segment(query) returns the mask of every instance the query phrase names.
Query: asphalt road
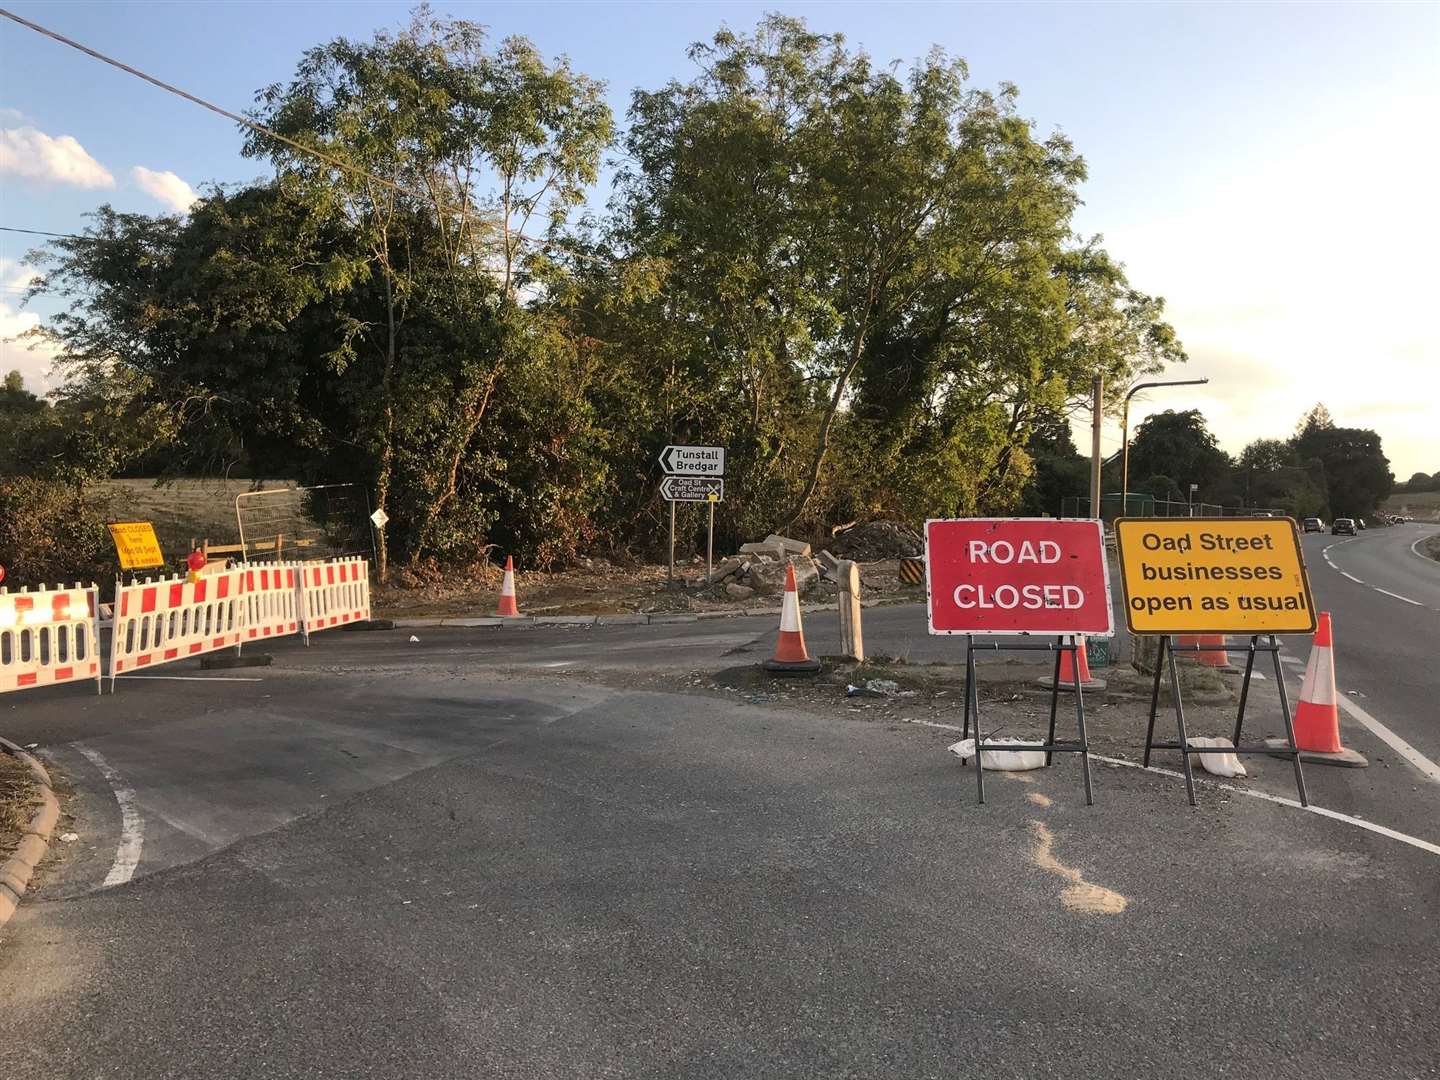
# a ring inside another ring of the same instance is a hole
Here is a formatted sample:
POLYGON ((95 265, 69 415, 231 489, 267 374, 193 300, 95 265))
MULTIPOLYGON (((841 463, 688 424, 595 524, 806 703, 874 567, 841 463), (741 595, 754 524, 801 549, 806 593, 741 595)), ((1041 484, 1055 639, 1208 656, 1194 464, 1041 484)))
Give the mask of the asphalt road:
MULTIPOLYGON (((1440 562, 1416 554, 1411 548, 1419 541, 1440 531, 1440 526, 1415 524, 1368 530, 1353 538, 1311 533, 1304 537, 1304 547, 1316 606, 1332 613, 1336 647, 1337 689, 1374 715, 1433 762, 1440 762, 1440 706, 1436 692, 1440 679, 1440 562)), ((1304 643, 1292 643, 1291 649, 1302 661, 1306 655, 1304 643)))
POLYGON ((0 1075, 60 1077, 1005 1077, 1440 1076, 1440 1029, 1433 1021, 1440 857, 1353 826, 1210 788, 1193 811, 1172 779, 1101 767, 1095 807, 1084 807, 1073 761, 1023 779, 995 777, 983 807, 937 730, 694 696, 612 689, 585 677, 627 666, 706 670, 760 658, 771 620, 719 620, 671 626, 483 631, 433 630, 319 635, 313 648, 274 642, 275 667, 210 676, 178 664, 170 672, 202 681, 128 680, 103 700, 65 686, 4 703, 0 731, 37 742, 75 786, 76 840, 0 941, 0 1075), (129 880, 107 887, 138 821, 129 880))

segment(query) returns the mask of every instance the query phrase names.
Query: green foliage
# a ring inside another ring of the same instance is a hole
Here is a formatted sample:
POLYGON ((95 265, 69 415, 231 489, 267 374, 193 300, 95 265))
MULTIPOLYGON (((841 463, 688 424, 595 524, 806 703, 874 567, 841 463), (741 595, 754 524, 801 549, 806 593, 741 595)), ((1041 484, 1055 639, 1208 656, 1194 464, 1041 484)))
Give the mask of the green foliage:
POLYGON ((33 477, 0 476, 0 563, 6 567, 6 587, 102 582, 114 575, 114 551, 104 523, 104 507, 69 485, 33 477))
POLYGON ((1308 422, 1294 441, 1295 452, 1300 461, 1318 463, 1323 472, 1329 516, 1368 517, 1392 490, 1394 479, 1382 449, 1379 435, 1372 430, 1323 426, 1308 422))
POLYGON ((1218 491, 1228 479, 1231 462, 1209 431, 1202 414, 1194 409, 1181 411, 1167 410, 1152 415, 1139 425, 1130 446, 1130 462, 1131 476, 1158 476, 1172 480, 1188 499, 1189 484, 1198 484, 1197 501, 1217 501, 1218 491))
POLYGON ((534 566, 571 559, 585 548, 653 549, 663 534, 655 455, 666 442, 724 443, 732 463, 717 523, 722 546, 782 527, 816 530, 837 520, 1058 509, 1058 494, 1084 472, 1062 419, 1100 374, 1111 391, 1184 356, 1159 300, 1133 289, 1116 258, 1071 229, 1085 164, 1063 135, 1040 136, 1019 113, 1015 88, 975 89, 963 62, 937 51, 906 68, 884 65, 791 17, 765 16, 752 34, 724 30, 691 50, 699 74, 634 96, 611 213, 564 234, 614 134, 602 86, 516 37, 492 44, 480 26, 419 9, 406 27, 361 41, 340 38, 304 52, 291 79, 259 91, 255 118, 284 139, 251 134, 244 152, 273 165, 275 178, 237 190, 210 190, 185 219, 97 211, 85 238, 53 243, 36 289, 71 301, 47 326, 72 379, 8 460, 72 482, 157 463, 172 473, 231 470, 363 484, 390 518, 381 558, 474 560, 498 545, 534 566))

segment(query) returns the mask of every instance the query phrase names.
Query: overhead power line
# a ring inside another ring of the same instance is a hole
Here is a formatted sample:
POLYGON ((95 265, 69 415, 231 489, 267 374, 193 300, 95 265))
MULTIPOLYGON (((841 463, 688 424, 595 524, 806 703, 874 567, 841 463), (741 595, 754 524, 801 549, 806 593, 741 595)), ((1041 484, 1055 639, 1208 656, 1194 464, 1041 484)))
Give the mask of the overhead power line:
POLYGON ((72 234, 4 226, 0 226, 0 231, 33 235, 82 240, 90 240, 96 238, 72 234))
MULTIPOLYGON (((356 165, 346 162, 312 146, 305 145, 240 114, 232 112, 68 37, 0 7, 0 15, 40 34, 191 102, 221 116, 344 171, 370 179, 394 191, 428 201, 429 194, 410 188, 356 165)), ((552 245, 517 231, 511 234, 518 240, 544 248, 552 245)), ((576 257, 604 262, 603 258, 570 248, 571 254, 576 257)), ((4 229, 10 231, 70 238, 70 234, 44 233, 37 230, 4 229)))
POLYGON ((313 147, 304 145, 242 115, 232 112, 63 35, 22 17, 6 9, 0 8, 0 15, 43 35, 224 117, 345 171, 366 177, 395 191, 415 197, 425 198, 421 193, 409 189, 391 180, 344 161, 313 147))

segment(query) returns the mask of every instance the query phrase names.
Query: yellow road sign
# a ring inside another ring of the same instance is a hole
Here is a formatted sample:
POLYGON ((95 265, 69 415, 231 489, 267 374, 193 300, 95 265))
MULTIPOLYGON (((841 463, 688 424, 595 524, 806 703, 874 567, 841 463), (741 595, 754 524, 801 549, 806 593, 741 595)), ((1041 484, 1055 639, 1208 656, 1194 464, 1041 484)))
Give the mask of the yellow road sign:
POLYGON ((1288 518, 1185 518, 1181 519, 1119 519, 1114 522, 1129 630, 1136 634, 1227 634, 1312 633, 1317 622, 1295 521, 1288 518))
POLYGON ((165 562, 152 522, 120 522, 107 525, 114 542, 122 570, 143 569, 163 566, 165 562))

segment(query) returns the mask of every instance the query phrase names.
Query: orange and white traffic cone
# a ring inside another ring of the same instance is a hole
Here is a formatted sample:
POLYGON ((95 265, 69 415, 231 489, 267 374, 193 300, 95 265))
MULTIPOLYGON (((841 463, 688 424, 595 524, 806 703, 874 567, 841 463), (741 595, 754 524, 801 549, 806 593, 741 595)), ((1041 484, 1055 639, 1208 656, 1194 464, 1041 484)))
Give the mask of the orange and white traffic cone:
POLYGON ((780 629, 774 657, 762 665, 766 671, 778 675, 805 675, 818 673, 821 666, 819 662, 808 655, 804 640, 798 594, 793 563, 787 563, 787 572, 780 624, 780 629))
POLYGON ((498 606, 497 615, 504 617, 515 617, 519 616, 514 577, 513 557, 507 555, 498 606))
MULTIPOLYGON (((1331 615, 1321 611, 1293 722, 1296 745, 1304 761, 1354 767, 1364 767, 1369 763, 1361 754, 1343 747, 1339 732, 1338 701, 1335 680, 1331 615)), ((1273 748, 1282 740, 1266 740, 1273 748)))
MULTIPOLYGON (((1105 689, 1107 685, 1104 680, 1100 680, 1093 677, 1089 668, 1084 635, 1076 635, 1076 642, 1078 647, 1073 653, 1067 649, 1060 653, 1059 689, 1073 691, 1076 687, 1076 669, 1078 666, 1081 689, 1089 691, 1105 689)), ((1047 675, 1038 681, 1047 688, 1053 688, 1054 679, 1047 675)))
POLYGON ((1205 651, 1201 651, 1193 654, 1202 665, 1232 673, 1239 670, 1230 662, 1228 651, 1228 643, 1225 635, 1200 635, 1195 643, 1205 647, 1205 651))

